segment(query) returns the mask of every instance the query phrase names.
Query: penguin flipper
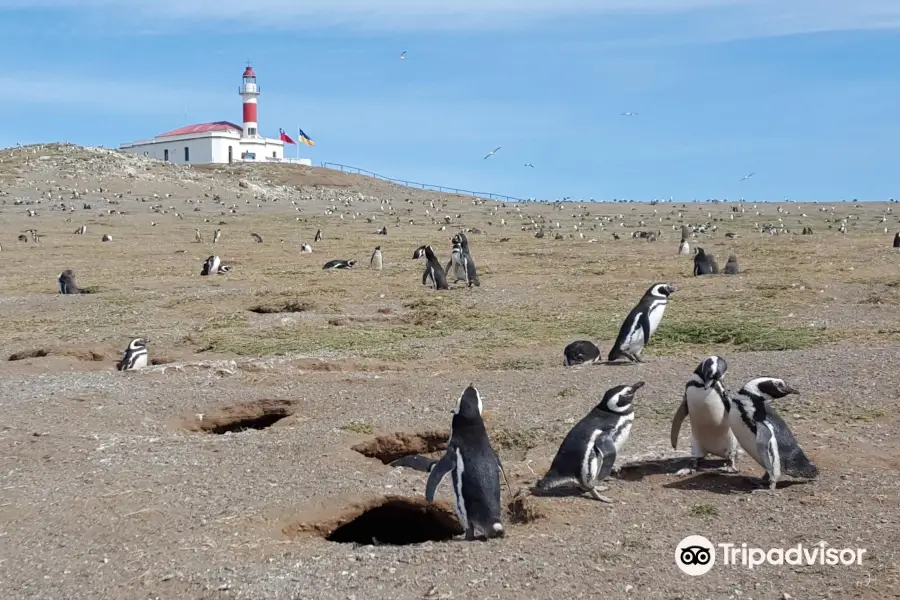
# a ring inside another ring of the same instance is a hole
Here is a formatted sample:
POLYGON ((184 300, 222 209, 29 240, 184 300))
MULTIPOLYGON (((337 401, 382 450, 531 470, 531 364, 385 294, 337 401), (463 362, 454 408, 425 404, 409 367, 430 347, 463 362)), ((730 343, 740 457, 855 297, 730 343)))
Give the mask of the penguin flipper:
POLYGON ((677 449, 677 441, 684 418, 688 415, 688 408, 685 397, 682 401, 673 418, 670 435, 671 437, 671 442, 673 449, 677 449))
POLYGON ((756 436, 757 450, 765 470, 771 480, 776 481, 780 478, 781 473, 779 452, 776 438, 770 425, 764 421, 757 423, 757 432, 756 436))
POLYGON ((594 448, 597 453, 601 461, 601 465, 596 478, 597 482, 603 481, 612 473, 613 467, 617 457, 617 452, 615 446, 611 437, 603 435, 602 439, 595 440, 594 448))
POLYGON ((649 342, 651 333, 650 329, 650 325, 649 314, 644 312, 639 315, 639 324, 642 330, 643 334, 643 345, 646 346, 649 342))
POLYGON ((455 449, 449 447, 448 450, 440 460, 431 468, 426 485, 426 491, 425 495, 428 502, 433 502, 435 493, 443 478, 455 468, 456 464, 454 459, 455 449))

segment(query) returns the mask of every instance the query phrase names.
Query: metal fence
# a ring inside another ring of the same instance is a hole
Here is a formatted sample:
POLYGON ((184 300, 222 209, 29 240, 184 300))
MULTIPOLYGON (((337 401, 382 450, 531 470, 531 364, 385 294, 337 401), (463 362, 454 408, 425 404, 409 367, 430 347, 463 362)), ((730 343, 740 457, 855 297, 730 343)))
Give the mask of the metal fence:
POLYGON ((385 181, 404 186, 440 192, 466 195, 497 200, 503 200, 520 202, 522 199, 517 198, 505 195, 485 192, 480 192, 430 184, 421 183, 391 178, 363 169, 336 163, 322 162, 321 167, 328 168, 358 174, 364 175, 385 181))

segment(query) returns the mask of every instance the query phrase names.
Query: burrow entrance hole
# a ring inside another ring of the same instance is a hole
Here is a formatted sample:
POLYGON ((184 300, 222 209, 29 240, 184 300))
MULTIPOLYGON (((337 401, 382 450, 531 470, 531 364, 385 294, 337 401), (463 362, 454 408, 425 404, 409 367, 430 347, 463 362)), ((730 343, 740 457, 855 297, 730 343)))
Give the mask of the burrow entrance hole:
POLYGON ((376 458, 385 464, 389 464, 401 458, 416 455, 429 455, 446 451, 449 436, 447 431, 427 431, 423 432, 397 432, 377 437, 375 439, 352 446, 353 450, 371 458, 376 458))
POLYGON ((289 537, 311 530, 323 536, 327 541, 365 545, 407 545, 435 541, 447 541, 465 532, 453 510, 443 502, 429 503, 423 498, 416 498, 396 496, 385 496, 367 503, 355 506, 335 519, 310 525, 296 524, 287 527, 284 531, 289 537))
POLYGON ((223 435, 230 432, 240 432, 250 429, 261 430, 272 426, 293 415, 295 411, 293 400, 259 400, 214 410, 207 413, 196 414, 187 419, 186 428, 191 431, 223 435))

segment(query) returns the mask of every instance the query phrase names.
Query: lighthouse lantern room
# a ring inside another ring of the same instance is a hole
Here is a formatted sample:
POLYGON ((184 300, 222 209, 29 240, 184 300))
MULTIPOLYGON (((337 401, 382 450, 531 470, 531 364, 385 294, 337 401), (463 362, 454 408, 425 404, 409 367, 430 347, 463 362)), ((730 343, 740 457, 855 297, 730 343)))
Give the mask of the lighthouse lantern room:
POLYGON ((243 103, 243 118, 240 126, 229 121, 217 121, 184 126, 161 134, 151 139, 121 144, 120 150, 181 164, 197 164, 251 162, 286 162, 311 165, 311 159, 284 158, 284 143, 280 138, 266 138, 259 135, 258 124, 258 101, 260 91, 254 69, 248 64, 243 72, 241 84, 238 91, 243 103))

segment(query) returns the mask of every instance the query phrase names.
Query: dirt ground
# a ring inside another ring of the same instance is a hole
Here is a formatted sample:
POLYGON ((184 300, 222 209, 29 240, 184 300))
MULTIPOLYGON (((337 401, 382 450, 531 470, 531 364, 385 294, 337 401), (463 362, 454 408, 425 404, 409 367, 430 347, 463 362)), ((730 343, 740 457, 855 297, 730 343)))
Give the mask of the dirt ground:
POLYGON ((0 151, 0 473, 0 598, 181 599, 546 598, 775 599, 900 597, 898 478, 900 467, 900 325, 900 251, 892 248, 900 207, 892 203, 503 203, 405 188, 357 176, 298 166, 183 168, 101 150, 52 145, 0 151), (687 422, 673 451, 668 430, 690 372, 710 353, 726 357, 730 390, 761 374, 782 377, 802 393, 780 401, 781 412, 822 474, 813 482, 784 482, 775 495, 753 494, 745 477, 762 475, 754 461, 742 454, 737 476, 708 472, 675 477, 691 449, 687 422), (483 394, 487 430, 506 467, 512 490, 504 490, 506 537, 485 543, 461 541, 446 479, 435 505, 424 503, 425 472, 386 464, 412 455, 441 456, 456 399, 470 382, 483 394), (584 495, 533 497, 527 490, 546 471, 565 433, 611 386, 639 381, 635 423, 604 505, 584 495), (675 567, 675 545, 688 535, 765 549, 802 545, 866 549, 861 565, 717 565, 706 575, 691 578, 675 567), (606 354, 624 316, 656 281, 680 285, 641 365, 562 367, 562 348, 575 339, 593 339, 606 354), (412 258, 415 247, 428 243, 447 262, 453 233, 466 230, 482 286, 435 292, 420 284, 424 263, 412 258), (706 226, 688 241, 714 254, 720 266, 734 252, 743 274, 692 277, 692 257, 677 254, 682 225, 706 226), (114 365, 131 338, 148 335, 151 366, 137 372, 118 372, 114 365), (58 295, 55 277, 68 267, 89 294, 58 295), (202 261, 214 253, 232 268, 227 275, 200 277, 202 261), (385 251, 384 271, 368 270, 369 255, 377 244, 385 251), (357 258, 353 270, 322 271, 326 260, 357 258), (638 230, 659 232, 656 242, 631 237, 638 230))

